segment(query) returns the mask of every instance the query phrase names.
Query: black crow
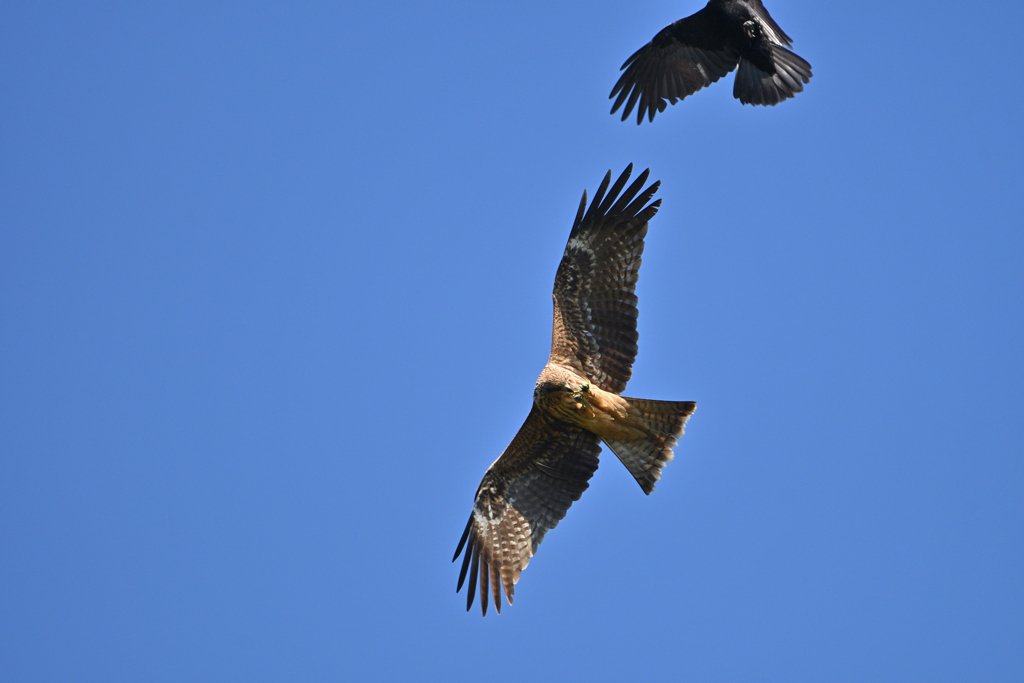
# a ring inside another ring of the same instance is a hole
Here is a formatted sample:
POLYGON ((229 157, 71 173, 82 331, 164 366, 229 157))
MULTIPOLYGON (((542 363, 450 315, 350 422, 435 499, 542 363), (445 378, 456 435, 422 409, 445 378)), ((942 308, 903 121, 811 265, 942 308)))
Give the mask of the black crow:
POLYGON ((616 97, 611 114, 625 103, 622 120, 626 120, 638 100, 637 121, 639 126, 645 113, 652 122, 656 112, 666 110, 666 99, 673 104, 723 77, 739 65, 734 84, 734 96, 744 104, 774 105, 800 92, 812 76, 810 64, 786 48, 791 46, 791 40, 771 17, 760 0, 710 0, 703 9, 664 28, 646 45, 631 56, 621 67, 624 71, 608 97, 616 97))

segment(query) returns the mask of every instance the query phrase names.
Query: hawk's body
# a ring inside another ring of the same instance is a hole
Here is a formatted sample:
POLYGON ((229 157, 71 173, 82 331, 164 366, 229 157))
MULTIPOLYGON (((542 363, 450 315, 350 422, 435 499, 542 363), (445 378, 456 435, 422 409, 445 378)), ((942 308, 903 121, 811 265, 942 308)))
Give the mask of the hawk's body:
POLYGON ((617 97, 611 110, 613 114, 625 103, 622 116, 623 122, 638 102, 637 124, 642 123, 645 113, 652 122, 656 112, 665 111, 667 101, 673 104, 722 78, 738 66, 733 95, 744 104, 772 106, 799 93, 812 76, 810 64, 789 50, 791 40, 772 18, 760 0, 710 0, 703 9, 666 27, 622 65, 623 72, 609 97, 617 97))
POLYGON ((647 436, 647 429, 640 412, 621 396, 590 385, 589 380, 559 365, 549 363, 540 374, 535 390, 535 404, 547 413, 564 421, 581 427, 596 434, 604 440, 639 439, 647 436))
POLYGON ((573 502, 578 500, 596 469, 602 441, 620 458, 647 494, 652 491, 664 464, 673 458, 672 449, 695 405, 691 402, 651 401, 620 396, 630 377, 637 350, 635 289, 649 220, 656 212, 661 200, 648 204, 658 187, 657 182, 641 192, 648 170, 623 192, 631 171, 630 165, 610 189, 611 173, 606 176, 588 210, 584 196, 555 279, 553 336, 550 359, 536 383, 532 411, 504 453, 488 469, 477 491, 474 508, 454 558, 466 549, 458 586, 460 590, 468 573, 470 582, 467 609, 472 605, 478 576, 482 610, 486 615, 489 583, 499 612, 501 584, 511 604, 514 586, 546 532, 556 526, 573 502))

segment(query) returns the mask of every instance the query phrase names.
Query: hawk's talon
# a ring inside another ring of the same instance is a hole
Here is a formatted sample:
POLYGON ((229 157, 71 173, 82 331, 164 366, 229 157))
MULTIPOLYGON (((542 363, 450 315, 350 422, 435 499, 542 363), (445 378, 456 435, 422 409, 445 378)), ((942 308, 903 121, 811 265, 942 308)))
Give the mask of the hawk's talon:
POLYGON ((589 382, 579 387, 581 388, 577 391, 572 392, 572 398, 578 403, 578 408, 582 409, 584 406, 592 412, 592 407, 585 395, 589 393, 589 382))

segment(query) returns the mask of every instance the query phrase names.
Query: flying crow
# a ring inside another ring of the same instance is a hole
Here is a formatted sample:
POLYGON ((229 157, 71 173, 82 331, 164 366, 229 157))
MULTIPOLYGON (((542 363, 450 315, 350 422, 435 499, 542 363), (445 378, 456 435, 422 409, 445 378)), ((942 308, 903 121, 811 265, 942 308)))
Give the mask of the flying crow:
POLYGON ((799 93, 812 76, 810 64, 789 50, 791 40, 772 18, 759 0, 711 0, 703 9, 664 28, 646 45, 631 56, 621 67, 624 71, 608 97, 616 99, 611 110, 613 114, 625 103, 621 120, 625 121, 638 101, 637 120, 638 126, 646 114, 652 122, 656 112, 665 110, 667 101, 673 104, 721 78, 738 66, 733 95, 744 104, 774 105, 799 93))

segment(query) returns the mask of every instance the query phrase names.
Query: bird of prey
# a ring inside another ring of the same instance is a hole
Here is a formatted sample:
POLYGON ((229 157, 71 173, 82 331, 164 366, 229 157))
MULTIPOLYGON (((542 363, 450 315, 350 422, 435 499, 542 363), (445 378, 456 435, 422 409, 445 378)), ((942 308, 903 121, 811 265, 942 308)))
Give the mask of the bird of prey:
POLYGON ((486 616, 490 583, 496 609, 500 613, 502 583, 509 604, 513 602, 514 586, 547 532, 557 525, 574 501, 578 500, 598 466, 601 441, 619 458, 647 494, 651 493, 696 403, 623 398, 637 352, 637 299, 635 291, 649 220, 655 215, 662 200, 650 202, 661 181, 642 190, 650 171, 646 170, 623 192, 633 168, 630 164, 610 188, 611 172, 606 175, 588 209, 585 190, 553 285, 554 317, 550 358, 535 384, 533 404, 526 420, 502 455, 488 468, 477 490, 472 512, 452 562, 466 549, 456 590, 460 590, 469 572, 467 611, 471 608, 479 575, 481 610, 486 616))
POLYGON ((624 71, 608 98, 617 97, 611 110, 612 115, 625 102, 622 119, 626 120, 638 100, 637 125, 641 123, 645 113, 651 122, 657 112, 666 110, 666 99, 673 104, 718 80, 738 66, 732 94, 744 104, 772 106, 799 93, 812 76, 810 64, 789 50, 791 40, 771 17, 760 0, 710 0, 703 9, 664 28, 646 45, 633 54, 620 68, 624 71))

